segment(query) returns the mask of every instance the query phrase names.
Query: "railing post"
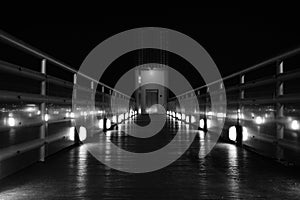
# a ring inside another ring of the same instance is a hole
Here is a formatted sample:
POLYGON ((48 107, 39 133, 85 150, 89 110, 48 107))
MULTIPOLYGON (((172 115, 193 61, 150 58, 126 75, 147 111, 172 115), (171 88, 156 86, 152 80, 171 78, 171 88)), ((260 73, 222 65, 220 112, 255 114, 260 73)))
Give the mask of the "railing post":
POLYGON ((207 122, 208 120, 207 114, 208 108, 207 108, 209 101, 209 95, 208 97, 209 93, 209 88, 207 85, 205 98, 204 113, 205 113, 204 120, 204 131, 207 132, 208 130, 207 122))
MULTIPOLYGON (((276 130, 277 148, 277 159, 279 159, 280 160, 283 156, 283 149, 279 146, 278 142, 284 138, 284 126, 281 122, 281 121, 284 116, 284 105, 281 103, 277 102, 276 105, 276 130)), ((284 93, 284 85, 283 81, 277 81, 276 84, 276 97, 279 97, 283 95, 284 93)), ((276 76, 277 76, 283 73, 284 69, 283 68, 283 61, 279 61, 275 64, 277 64, 276 69, 276 76)))
MULTIPOLYGON (((241 113, 245 112, 244 111, 244 107, 242 101, 245 97, 244 95, 245 93, 244 89, 240 89, 239 92, 239 100, 237 112, 237 123, 236 127, 237 137, 237 145, 242 145, 243 137, 243 129, 240 122, 241 122, 241 113)), ((240 79, 239 81, 241 87, 245 82, 245 75, 243 74, 240 75, 240 79)))
MULTIPOLYGON (((46 103, 44 102, 43 101, 40 105, 41 116, 42 124, 40 127, 40 139, 44 140, 46 135, 47 127, 48 124, 47 123, 45 120, 46 110, 46 103)), ((39 161, 45 162, 45 144, 44 144, 40 147, 39 152, 39 161)), ((46 80, 43 80, 41 83, 40 94, 44 96, 46 95, 46 80)), ((41 73, 46 75, 46 59, 43 59, 41 62, 41 73)))
MULTIPOLYGON (((75 100, 76 103, 77 95, 77 74, 74 74, 73 77, 73 85, 74 83, 73 92, 73 100, 75 100)), ((74 144, 77 144, 77 146, 80 142, 78 131, 77 128, 79 128, 75 126, 74 131, 74 144)), ((76 107, 76 105, 73 101, 73 106, 72 109, 73 113, 76 113, 75 109, 76 107)))

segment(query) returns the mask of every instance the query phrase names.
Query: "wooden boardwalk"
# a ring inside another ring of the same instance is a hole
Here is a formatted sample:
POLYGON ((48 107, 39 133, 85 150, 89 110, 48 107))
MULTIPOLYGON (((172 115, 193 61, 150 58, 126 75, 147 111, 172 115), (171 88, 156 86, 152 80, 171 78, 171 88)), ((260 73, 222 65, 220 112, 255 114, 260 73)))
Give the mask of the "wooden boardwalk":
MULTIPOLYGON (((181 199, 295 199, 300 199, 300 170, 288 168, 231 144, 218 143, 206 157, 198 160, 189 154, 185 154, 172 164, 158 171, 141 174, 133 174, 117 171, 109 168, 99 162, 85 149, 84 145, 63 151, 47 159, 45 163, 37 163, 19 172, 0 181, 0 200, 11 199, 15 200, 20 199, 98 199, 135 199, 139 200, 150 199, 181 199)), ((172 121, 168 121, 167 127, 163 130, 164 136, 159 136, 146 147, 134 139, 121 139, 126 137, 122 136, 116 140, 120 143, 127 143, 126 146, 130 148, 138 148, 137 151, 149 150, 152 145, 160 145, 170 139, 167 135, 172 135, 175 127, 172 121)), ((191 147, 197 150, 197 146, 191 147)))

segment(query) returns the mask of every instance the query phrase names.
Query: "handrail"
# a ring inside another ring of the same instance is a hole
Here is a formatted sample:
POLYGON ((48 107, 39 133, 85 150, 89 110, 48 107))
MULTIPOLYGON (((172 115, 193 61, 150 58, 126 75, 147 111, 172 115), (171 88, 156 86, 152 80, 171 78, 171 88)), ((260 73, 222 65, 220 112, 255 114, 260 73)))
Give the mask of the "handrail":
POLYGON ((300 47, 299 47, 295 49, 284 53, 277 56, 271 58, 267 60, 254 65, 243 70, 236 72, 225 77, 209 83, 194 89, 188 91, 176 96, 177 97, 170 98, 172 99, 176 98, 197 90, 202 89, 204 88, 220 82, 223 81, 228 80, 228 79, 242 75, 251 71, 253 71, 260 68, 272 63, 283 60, 296 54, 300 53, 300 47))
POLYGON ((76 70, 70 66, 62 62, 43 52, 37 49, 14 37, 0 29, 0 40, 4 41, 8 44, 16 47, 25 52, 33 55, 34 56, 44 59, 66 70, 75 74, 77 74, 87 79, 105 87, 109 89, 119 93, 128 98, 131 99, 131 97, 97 80, 91 77, 76 70))

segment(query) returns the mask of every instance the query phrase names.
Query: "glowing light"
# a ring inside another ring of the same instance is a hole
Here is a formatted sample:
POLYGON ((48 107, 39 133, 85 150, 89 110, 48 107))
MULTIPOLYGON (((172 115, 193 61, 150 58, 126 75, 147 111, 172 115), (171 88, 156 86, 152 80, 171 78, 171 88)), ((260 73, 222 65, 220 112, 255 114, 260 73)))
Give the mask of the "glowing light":
POLYGON ((75 115, 72 111, 70 114, 71 119, 72 118, 76 117, 75 116, 75 115))
POLYGON ((248 131, 249 130, 245 127, 243 127, 243 132, 242 133, 243 137, 242 140, 245 141, 247 140, 249 136, 248 131))
POLYGON ((191 116, 191 123, 195 123, 196 122, 196 118, 193 116, 191 116))
POLYGON ((212 116, 213 115, 212 111, 209 111, 207 114, 207 115, 212 116))
POLYGON ((232 141, 236 141, 237 137, 237 131, 235 126, 231 126, 229 129, 229 139, 232 141))
POLYGON ((79 137, 80 141, 84 141, 86 139, 87 135, 87 131, 85 127, 81 126, 79 129, 79 137))
POLYGON ((259 125, 263 123, 264 123, 264 119, 262 117, 258 116, 257 116, 255 120, 256 124, 260 124, 259 125))
POLYGON ((139 114, 141 114, 141 108, 139 108, 138 111, 139 114))
POLYGON ((70 113, 67 112, 65 115, 66 118, 69 118, 70 117, 70 113))
POLYGON ((141 84, 141 76, 138 76, 138 83, 141 84))
POLYGON ((46 122, 49 120, 49 115, 47 114, 45 114, 44 119, 46 122))
POLYGON ((111 126, 111 121, 112 120, 108 119, 106 121, 106 127, 108 130, 111 126))
POLYGON ((185 114, 182 114, 182 120, 185 120, 185 116, 186 118, 185 114))
POLYGON ((178 117, 179 120, 181 120, 181 114, 179 114, 178 117))
POLYGON ((299 130, 300 129, 300 125, 298 121, 297 120, 293 120, 291 123, 291 128, 294 130, 299 130))
POLYGON ((199 127, 203 129, 205 124, 204 118, 203 120, 202 118, 199 122, 199 127))
POLYGON ((101 129, 105 128, 104 127, 104 120, 102 119, 100 119, 98 123, 98 127, 101 129))
POLYGON ((72 141, 76 140, 75 139, 75 127, 71 127, 69 130, 69 139, 72 141))
POLYGON ((15 126, 16 122, 14 118, 13 117, 9 117, 7 121, 8 125, 12 127, 13 126, 15 126))
POLYGON ((186 116, 186 122, 189 123, 189 116, 186 116))
POLYGON ((37 108, 35 107, 29 107, 24 110, 27 112, 33 112, 37 110, 37 108))
POLYGON ((41 113, 41 111, 39 109, 37 112, 37 115, 40 115, 41 113))
POLYGON ((211 119, 207 119, 207 129, 211 128, 212 124, 212 123, 211 119))
POLYGON ((226 113, 217 113, 217 117, 220 118, 225 118, 226 117, 226 113))

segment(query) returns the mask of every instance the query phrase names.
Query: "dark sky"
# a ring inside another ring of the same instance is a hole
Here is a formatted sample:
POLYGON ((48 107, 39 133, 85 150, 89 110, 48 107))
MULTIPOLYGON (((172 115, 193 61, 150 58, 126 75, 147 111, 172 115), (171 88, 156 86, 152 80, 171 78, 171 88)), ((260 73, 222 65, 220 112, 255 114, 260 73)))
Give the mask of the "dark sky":
MULTIPOLYGON (((227 75, 245 68, 271 57, 300 46, 300 33, 299 22, 295 12, 288 8, 266 9, 216 8, 189 7, 161 9, 151 11, 126 11, 120 12, 112 10, 106 13, 100 12, 90 19, 86 18, 78 20, 78 17, 61 18, 56 18, 48 17, 46 21, 40 22, 37 20, 25 20, 7 21, 2 23, 1 28, 5 31, 31 45, 76 68, 78 68, 85 57, 94 47, 107 38, 119 32, 138 27, 155 26, 168 28, 177 30, 191 37, 199 42, 208 52, 214 60, 223 76, 227 75)), ((4 49, 1 59, 15 59, 15 55, 12 57, 12 51, 4 49)))

